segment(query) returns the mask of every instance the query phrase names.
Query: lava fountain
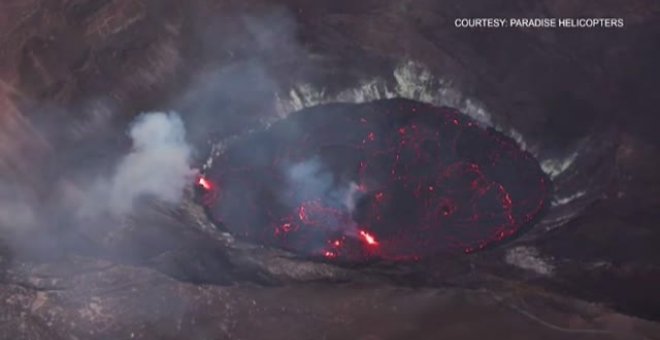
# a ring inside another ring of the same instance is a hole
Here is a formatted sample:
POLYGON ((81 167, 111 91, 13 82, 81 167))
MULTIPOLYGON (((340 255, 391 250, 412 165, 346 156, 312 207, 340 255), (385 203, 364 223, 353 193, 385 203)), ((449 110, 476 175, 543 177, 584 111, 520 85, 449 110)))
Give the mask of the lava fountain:
POLYGON ((325 258, 332 261, 361 262, 375 260, 403 261, 419 259, 443 253, 470 253, 512 237, 535 219, 544 207, 548 193, 549 181, 532 155, 520 149, 515 141, 492 129, 479 126, 474 120, 453 109, 436 107, 405 99, 391 99, 362 104, 330 104, 295 112, 263 131, 249 135, 228 146, 208 171, 208 190, 215 183, 223 188, 207 205, 209 213, 237 237, 262 244, 279 247, 306 256, 325 258))

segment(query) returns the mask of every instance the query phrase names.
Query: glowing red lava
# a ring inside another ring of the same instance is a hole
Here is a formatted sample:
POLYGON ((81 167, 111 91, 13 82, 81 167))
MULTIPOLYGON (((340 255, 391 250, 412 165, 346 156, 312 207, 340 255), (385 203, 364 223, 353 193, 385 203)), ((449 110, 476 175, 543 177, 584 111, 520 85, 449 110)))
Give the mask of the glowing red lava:
POLYGON ((198 184, 206 190, 210 190, 212 189, 212 185, 211 182, 204 177, 202 176, 200 176, 198 180, 198 184))
POLYGON ((218 196, 218 192, 214 183, 203 175, 198 175, 196 183, 197 194, 201 199, 202 203, 207 206, 211 205, 217 200, 218 196))
MULTIPOLYGON (((223 186, 221 197, 208 205, 213 218, 222 222, 235 235, 249 240, 335 261, 359 262, 377 259, 392 260, 412 260, 448 252, 472 252, 510 237, 532 221, 543 208, 547 193, 548 181, 534 158, 511 139, 492 129, 484 129, 468 117, 450 108, 439 108, 409 100, 395 99, 362 104, 331 104, 296 112, 262 132, 253 134, 229 146, 207 175, 223 186)), ((199 184, 206 187, 202 177, 199 184)))
POLYGON ((375 237, 365 231, 361 231, 363 230, 359 231, 360 238, 365 241, 367 245, 372 246, 378 246, 378 243, 375 237))

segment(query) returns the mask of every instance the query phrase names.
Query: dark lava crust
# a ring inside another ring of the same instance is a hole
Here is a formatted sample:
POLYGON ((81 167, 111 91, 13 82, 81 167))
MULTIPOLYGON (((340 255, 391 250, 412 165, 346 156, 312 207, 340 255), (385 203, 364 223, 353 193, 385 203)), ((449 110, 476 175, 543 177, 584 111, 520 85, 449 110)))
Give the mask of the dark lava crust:
POLYGON ((324 257, 331 260, 361 261, 370 259, 413 260, 440 253, 472 252, 510 237, 536 217, 544 205, 549 183, 533 156, 519 148, 513 140, 492 129, 485 129, 468 116, 449 108, 439 108, 410 100, 394 99, 361 104, 336 104, 320 106, 294 113, 263 131, 252 134, 232 144, 214 163, 210 176, 220 185, 220 196, 211 210, 214 218, 224 223, 236 235, 264 244, 277 246, 306 255, 324 257))

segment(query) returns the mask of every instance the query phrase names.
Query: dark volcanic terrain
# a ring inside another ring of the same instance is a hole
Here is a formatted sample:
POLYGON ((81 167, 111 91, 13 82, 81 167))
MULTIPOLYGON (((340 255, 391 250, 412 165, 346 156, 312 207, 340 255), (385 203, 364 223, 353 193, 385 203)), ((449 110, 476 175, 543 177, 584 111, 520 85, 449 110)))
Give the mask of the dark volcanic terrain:
POLYGON ((653 0, 606 1, 573 1, 295 0, 0 0, 0 302, 0 339, 660 339, 660 142, 657 94, 660 90, 660 3, 653 0), (356 266, 310 261, 280 249, 242 241, 213 225, 190 189, 179 206, 144 200, 129 217, 86 225, 72 222, 69 197, 79 197, 89 172, 104 172, 130 147, 126 127, 140 112, 176 110, 183 116, 198 168, 224 143, 230 143, 297 110, 334 102, 361 102, 395 97, 454 107, 518 140, 538 161, 553 183, 551 201, 540 220, 518 239, 474 254, 439 257, 404 265, 381 263, 356 266), (459 17, 621 17, 624 29, 456 29, 452 22, 459 17), (36 216, 16 202, 38 207, 36 216))

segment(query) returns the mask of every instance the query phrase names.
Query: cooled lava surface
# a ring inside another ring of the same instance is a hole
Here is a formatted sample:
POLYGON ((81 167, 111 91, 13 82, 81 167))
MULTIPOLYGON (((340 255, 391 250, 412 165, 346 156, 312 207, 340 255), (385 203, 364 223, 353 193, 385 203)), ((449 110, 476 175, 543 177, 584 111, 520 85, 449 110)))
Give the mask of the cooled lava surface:
POLYGON ((471 253, 511 237, 530 224, 543 209, 548 193, 549 181, 532 155, 520 148, 515 141, 492 129, 482 127, 470 117, 450 108, 441 108, 403 99, 391 99, 362 104, 328 104, 296 112, 262 131, 251 134, 229 145, 215 160, 207 175, 214 186, 214 200, 207 203, 208 210, 214 219, 223 223, 235 236, 262 244, 283 248, 305 256, 324 258, 332 261, 357 262, 376 260, 399 261, 417 260, 442 253, 471 253))

